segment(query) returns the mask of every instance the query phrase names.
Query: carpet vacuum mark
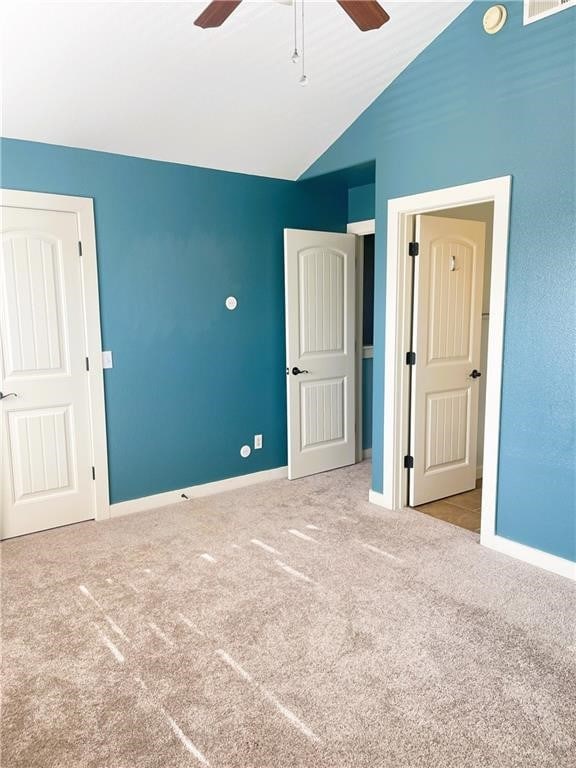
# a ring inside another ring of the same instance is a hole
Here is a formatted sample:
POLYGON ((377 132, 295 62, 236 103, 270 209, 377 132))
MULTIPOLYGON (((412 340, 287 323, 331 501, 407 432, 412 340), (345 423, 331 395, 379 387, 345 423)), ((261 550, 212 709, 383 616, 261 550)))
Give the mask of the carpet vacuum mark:
POLYGON ((292 482, 281 480, 96 524, 89 522, 2 543, 2 643, 3 689, 1 766, 16 768, 388 768, 572 768, 576 751, 576 640, 575 636, 576 590, 573 583, 480 547, 477 535, 414 511, 392 513, 367 504, 370 465, 364 464, 292 482))

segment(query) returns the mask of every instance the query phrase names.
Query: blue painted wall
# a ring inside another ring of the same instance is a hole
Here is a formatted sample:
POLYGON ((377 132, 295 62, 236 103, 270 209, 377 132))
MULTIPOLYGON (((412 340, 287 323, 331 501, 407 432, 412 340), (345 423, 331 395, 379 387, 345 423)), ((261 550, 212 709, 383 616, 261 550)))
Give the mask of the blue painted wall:
POLYGON ((349 188, 348 193, 348 214, 350 222, 367 220, 375 218, 375 185, 373 183, 349 188))
POLYGON ((374 389, 373 488, 382 491, 382 430, 377 427, 383 423, 386 207, 389 198, 510 174, 513 178, 506 320, 497 521, 498 534, 568 559, 576 560, 575 362, 576 332, 575 184, 575 70, 576 8, 523 27, 521 2, 507 3, 509 21, 500 33, 491 37, 482 32, 482 16, 489 4, 475 1, 432 45, 427 48, 304 175, 310 177, 376 161, 376 275, 374 389))
POLYGON ((95 202, 103 344, 114 353, 114 369, 105 372, 111 499, 117 502, 286 464, 286 424, 283 259, 283 227, 345 231, 347 216, 347 186, 323 181, 300 184, 34 143, 3 140, 1 146, 1 182, 4 187, 93 197, 95 202), (264 434, 264 447, 245 460, 238 455, 242 443, 251 444, 254 433, 264 434), (238 310, 227 312, 223 303, 229 294, 238 297, 238 310))

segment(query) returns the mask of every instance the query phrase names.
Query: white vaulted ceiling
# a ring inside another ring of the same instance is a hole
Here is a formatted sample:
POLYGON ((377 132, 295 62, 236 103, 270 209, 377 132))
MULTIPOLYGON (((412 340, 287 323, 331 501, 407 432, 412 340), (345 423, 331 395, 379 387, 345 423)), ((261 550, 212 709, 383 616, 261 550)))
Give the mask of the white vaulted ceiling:
POLYGON ((289 59, 293 46, 292 7, 274 2, 244 1, 220 29, 202 30, 192 23, 208 2, 13 2, 4 5, 2 31, 3 136, 112 152, 239 172, 291 179, 298 178, 390 83, 471 1, 451 2, 382 2, 392 19, 378 31, 361 33, 334 0, 307 0, 305 5, 308 88, 298 86, 299 70, 289 59))

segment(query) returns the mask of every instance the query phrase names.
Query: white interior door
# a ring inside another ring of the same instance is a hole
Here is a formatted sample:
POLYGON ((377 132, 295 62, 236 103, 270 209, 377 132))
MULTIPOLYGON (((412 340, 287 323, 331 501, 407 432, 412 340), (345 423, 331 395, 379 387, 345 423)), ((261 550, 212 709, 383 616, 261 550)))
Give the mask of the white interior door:
POLYGON ((286 359, 288 415, 288 477, 292 479, 355 463, 355 434, 355 235, 286 229, 285 235, 286 359))
POLYGON ((2 206, 1 211, 2 250, 0 260, 0 356, 1 482, 0 503, 2 539, 92 518, 95 514, 92 472, 90 417, 86 365, 86 338, 77 219, 74 213, 2 206))
POLYGON ((480 359, 483 270, 485 241, 485 224, 481 222, 423 215, 417 217, 416 228, 420 250, 415 263, 414 306, 414 347, 416 362, 413 369, 411 419, 411 453, 413 457, 413 469, 410 473, 410 505, 416 505, 473 489, 476 482, 480 359))

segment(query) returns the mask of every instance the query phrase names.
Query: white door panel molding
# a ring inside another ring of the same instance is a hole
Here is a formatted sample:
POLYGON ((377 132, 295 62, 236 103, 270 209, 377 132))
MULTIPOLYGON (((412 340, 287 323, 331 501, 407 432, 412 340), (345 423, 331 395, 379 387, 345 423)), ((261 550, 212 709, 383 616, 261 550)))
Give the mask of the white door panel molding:
POLYGON ((417 505, 473 489, 476 482, 481 330, 485 224, 481 222, 423 215, 416 218, 416 238, 420 252, 415 256, 414 315, 414 334, 413 349, 416 361, 413 370, 410 439, 413 468, 410 474, 410 505, 417 505))
POLYGON ((83 520, 109 516, 108 485, 102 371, 100 333, 93 220, 91 200, 2 189, 1 210, 2 249, 0 263, 0 390, 6 395, 0 399, 1 479, 1 537, 7 538, 83 520))
POLYGON ((297 230, 285 230, 285 264, 288 433, 289 479, 292 479, 354 463, 356 451, 355 416, 356 337, 355 330, 355 235, 297 230))

